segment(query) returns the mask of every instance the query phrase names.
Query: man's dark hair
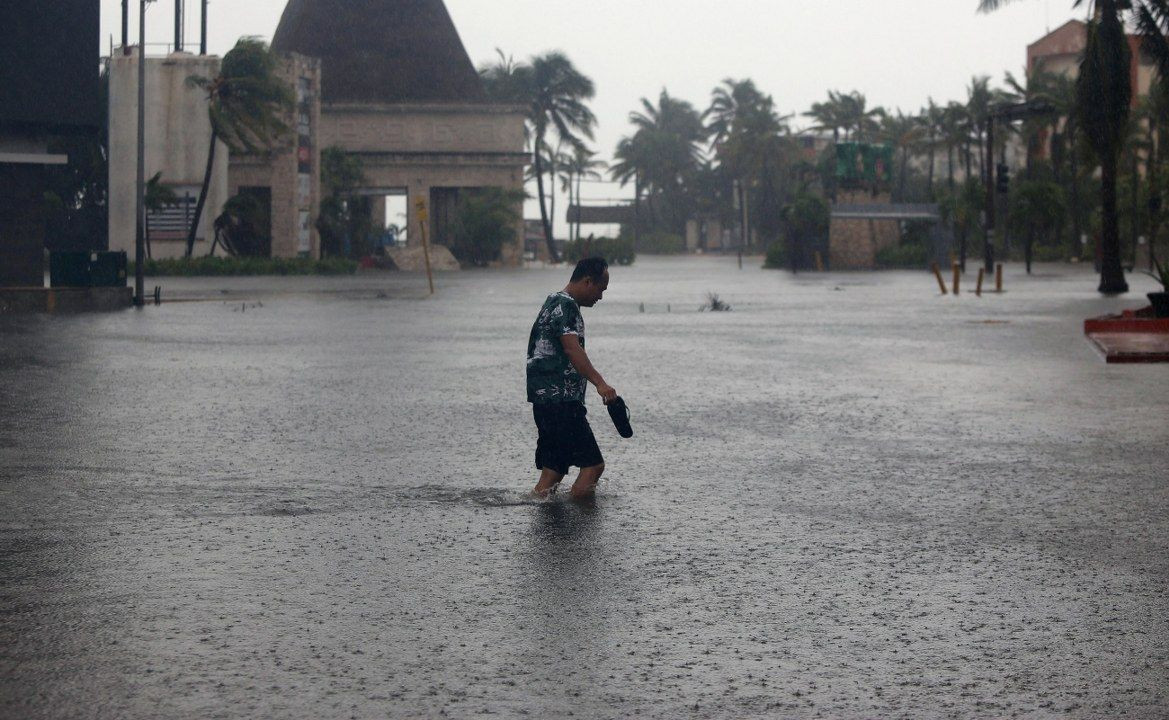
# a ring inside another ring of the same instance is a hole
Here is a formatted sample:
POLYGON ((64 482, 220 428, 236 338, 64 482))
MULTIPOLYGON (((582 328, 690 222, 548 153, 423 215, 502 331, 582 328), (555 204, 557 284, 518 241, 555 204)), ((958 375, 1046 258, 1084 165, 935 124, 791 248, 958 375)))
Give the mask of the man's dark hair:
POLYGON ((604 274, 608 268, 608 264, 604 258, 600 257, 593 257, 580 260, 577 264, 571 277, 571 282, 576 282, 586 277, 588 277, 599 283, 603 278, 604 274))

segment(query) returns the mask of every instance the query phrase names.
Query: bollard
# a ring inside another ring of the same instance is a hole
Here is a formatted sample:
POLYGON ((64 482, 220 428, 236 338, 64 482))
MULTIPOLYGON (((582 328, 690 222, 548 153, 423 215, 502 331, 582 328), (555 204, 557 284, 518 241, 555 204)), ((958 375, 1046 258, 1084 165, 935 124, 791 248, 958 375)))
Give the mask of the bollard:
POLYGON ((639 306, 639 310, 640 314, 645 312, 645 307, 644 303, 640 303, 639 306))
POLYGON ((947 295, 948 293, 941 273, 937 263, 931 263, 931 268, 936 278, 942 295, 947 295))
POLYGON ((154 289, 154 304, 158 307, 161 303, 161 286, 156 286, 154 289))
POLYGON ((824 272, 824 267, 822 257, 820 251, 816 250, 814 254, 817 272, 824 272))
POLYGON ((979 268, 977 279, 976 290, 975 295, 981 298, 981 295, 984 278, 985 268, 979 268))
POLYGON ((953 279, 952 284, 953 294, 957 296, 960 290, 960 278, 961 268, 959 262, 954 262, 952 266, 953 279))
POLYGON ((996 293, 1003 293, 1003 263, 997 263, 995 271, 996 293))

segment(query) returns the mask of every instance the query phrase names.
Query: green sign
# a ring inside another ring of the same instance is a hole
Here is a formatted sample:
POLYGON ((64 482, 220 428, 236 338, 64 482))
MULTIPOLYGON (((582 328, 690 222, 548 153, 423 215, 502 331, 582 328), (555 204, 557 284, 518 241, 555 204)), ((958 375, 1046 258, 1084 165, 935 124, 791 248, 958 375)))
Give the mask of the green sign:
POLYGON ((836 144, 836 177, 844 186, 883 185, 891 183, 894 160, 894 147, 886 144, 879 145, 847 142, 836 144))

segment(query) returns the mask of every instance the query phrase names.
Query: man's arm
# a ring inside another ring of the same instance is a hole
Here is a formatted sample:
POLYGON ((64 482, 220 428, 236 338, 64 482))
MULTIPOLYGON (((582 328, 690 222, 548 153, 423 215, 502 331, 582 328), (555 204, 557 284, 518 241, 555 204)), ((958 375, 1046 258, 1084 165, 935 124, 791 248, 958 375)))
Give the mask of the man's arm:
POLYGON ((562 345, 572 365, 580 375, 593 384, 602 398, 606 405, 618 396, 615 389, 607 384, 588 358, 586 351, 580 344, 579 337, 574 334, 566 334, 559 337, 562 345))

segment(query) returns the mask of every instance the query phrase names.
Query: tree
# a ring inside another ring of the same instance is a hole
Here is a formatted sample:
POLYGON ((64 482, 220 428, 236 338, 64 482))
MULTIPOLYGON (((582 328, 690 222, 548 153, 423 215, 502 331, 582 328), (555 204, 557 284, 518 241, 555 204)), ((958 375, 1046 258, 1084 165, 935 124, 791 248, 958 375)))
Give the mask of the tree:
POLYGON ((739 208, 747 207, 746 222, 741 225, 741 244, 748 247, 751 236, 750 227, 752 214, 764 234, 776 238, 782 226, 783 192, 783 177, 793 153, 786 118, 777 114, 772 97, 759 92, 750 80, 736 82, 728 79, 712 92, 712 104, 705 114, 710 120, 708 128, 719 167, 737 182, 739 208))
POLYGON ((583 146, 582 137, 592 140, 596 119, 585 103, 595 96, 595 88, 591 79, 579 72, 563 52, 554 51, 533 57, 529 64, 529 70, 517 74, 515 80, 522 81, 526 76, 527 88, 528 121, 532 124, 533 150, 538 197, 546 243, 553 261, 558 260, 548 211, 543 177, 545 170, 540 151, 547 143, 549 132, 554 131, 559 141, 571 147, 583 146))
POLYGON ((321 238, 321 256, 344 256, 345 238, 351 237, 355 229, 351 211, 350 194, 364 182, 364 172, 360 158, 346 153, 339 147, 324 148, 321 154, 321 176, 322 196, 316 226, 321 238))
MULTIPOLYGON (((1073 8, 1090 1, 1094 12, 1087 29, 1087 42, 1076 83, 1076 113, 1101 168, 1101 266, 1099 292, 1106 294, 1127 293, 1128 287, 1120 261, 1119 231, 1117 201, 1117 182, 1118 164, 1129 116, 1132 89, 1130 75, 1131 54, 1121 13, 1136 7, 1136 17, 1157 19, 1155 9, 1164 4, 1158 0, 1151 2, 1136 0, 1074 0, 1073 8)), ((996 9, 1009 0, 981 0, 978 10, 986 12, 996 9)), ((1140 25, 1142 32, 1160 36, 1160 27, 1154 22, 1153 26, 1140 25)), ((1156 46, 1157 38, 1148 38, 1148 45, 1156 46)))
POLYGON ((290 86, 276 74, 276 58, 264 42, 254 37, 243 37, 223 58, 218 75, 212 78, 193 76, 187 79, 189 83, 207 92, 209 118, 212 130, 204 177, 187 240, 186 256, 191 257, 201 216, 205 205, 213 171, 217 141, 222 140, 232 152, 257 152, 268 148, 288 130, 283 119, 293 106, 294 95, 290 86))
POLYGON ((520 190, 508 190, 497 187, 487 187, 472 190, 462 194, 456 214, 451 251, 462 262, 481 267, 499 259, 501 250, 506 242, 515 237, 516 227, 522 216, 517 210, 526 197, 520 190))
POLYGON ((1027 274, 1031 273, 1034 243, 1037 236, 1053 236, 1066 212, 1066 202, 1062 188, 1054 182, 1032 179, 1023 179, 1012 186, 1009 201, 1009 216, 1011 225, 1025 237, 1024 256, 1027 274))
POLYGON ((645 147, 639 155, 643 163, 639 170, 643 189, 658 199, 657 208, 662 215, 658 220, 664 222, 670 232, 679 233, 683 229, 690 210, 688 191, 702 159, 702 147, 707 137, 707 131, 697 110, 688 102, 673 97, 663 88, 655 105, 645 98, 641 100, 641 110, 632 112, 628 118, 636 130, 632 141, 645 147))
POLYGON ((905 188, 909 156, 917 151, 920 146, 920 142, 925 133, 925 129, 919 117, 904 114, 898 109, 895 114, 887 114, 882 117, 880 134, 883 139, 892 145, 900 154, 896 200, 898 202, 905 202, 905 188))
POLYGON ((567 182, 561 187, 568 192, 570 205, 574 204, 578 208, 573 239, 579 241, 581 236, 579 210, 581 203, 581 183, 585 180, 601 180, 600 171, 607 167, 605 161, 594 159, 597 153, 582 147, 576 147, 564 167, 565 174, 563 179, 567 182))
MULTIPOLYGON (((178 197, 171 188, 161 182, 161 170, 146 181, 143 202, 144 207, 148 213, 160 211, 164 208, 178 204, 178 197)), ((145 224, 144 230, 146 255, 148 259, 152 257, 151 244, 151 236, 149 220, 149 214, 144 218, 145 224)))

